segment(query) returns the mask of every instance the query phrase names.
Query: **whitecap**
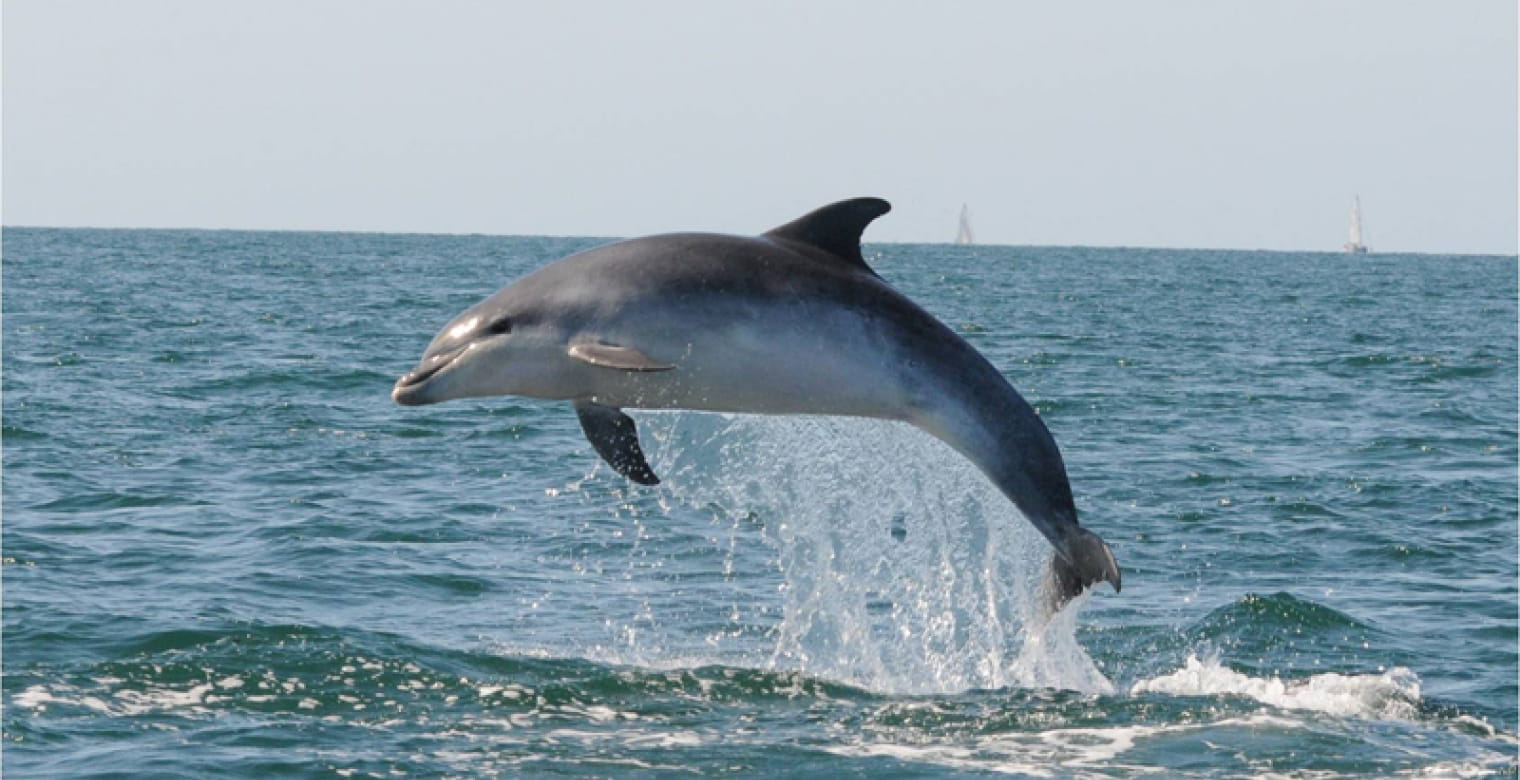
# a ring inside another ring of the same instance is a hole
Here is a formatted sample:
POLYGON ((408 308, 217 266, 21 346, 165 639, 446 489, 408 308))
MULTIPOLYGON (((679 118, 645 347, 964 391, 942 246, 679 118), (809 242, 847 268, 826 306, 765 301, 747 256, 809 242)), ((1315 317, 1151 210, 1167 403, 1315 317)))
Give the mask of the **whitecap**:
POLYGON ((1421 696, 1420 682, 1415 673, 1405 667, 1396 667, 1379 674, 1348 675, 1336 673, 1317 674, 1301 680, 1285 680, 1279 677, 1253 677, 1230 669, 1216 660, 1202 660, 1190 654, 1182 668, 1171 673, 1136 682, 1131 686, 1130 695, 1157 693, 1186 696, 1209 696, 1230 695, 1247 697, 1275 707, 1373 719, 1413 719, 1417 714, 1421 696))

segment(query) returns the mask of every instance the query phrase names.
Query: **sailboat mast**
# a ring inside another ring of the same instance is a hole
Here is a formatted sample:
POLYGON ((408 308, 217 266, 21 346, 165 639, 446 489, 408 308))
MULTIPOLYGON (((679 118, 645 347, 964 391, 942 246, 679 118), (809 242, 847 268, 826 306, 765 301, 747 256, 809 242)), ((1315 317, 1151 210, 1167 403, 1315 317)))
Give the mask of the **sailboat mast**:
POLYGON ((959 224, 955 243, 959 245, 969 245, 975 242, 970 223, 969 212, 967 205, 963 203, 959 219, 959 224))
POLYGON ((1350 217, 1348 235, 1348 241, 1343 247, 1344 252, 1354 254, 1365 254, 1369 251, 1364 243, 1362 216, 1360 205, 1359 194, 1353 197, 1350 217))

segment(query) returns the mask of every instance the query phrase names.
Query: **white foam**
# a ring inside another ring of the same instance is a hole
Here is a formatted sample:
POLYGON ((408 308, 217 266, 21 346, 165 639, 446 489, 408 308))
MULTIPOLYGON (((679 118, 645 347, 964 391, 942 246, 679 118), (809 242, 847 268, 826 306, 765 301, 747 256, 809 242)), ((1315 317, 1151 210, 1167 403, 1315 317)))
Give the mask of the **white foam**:
POLYGON ((662 748, 693 747, 702 745, 705 741, 701 735, 694 731, 686 730, 677 730, 668 732, 638 733, 629 736, 625 736, 623 744, 632 748, 644 748, 657 747, 662 748))
POLYGON ((1295 728, 1303 725, 1261 713, 1248 717, 1198 723, 1065 728, 977 737, 955 742, 892 741, 888 740, 825 746, 826 752, 853 757, 889 757, 897 760, 972 771, 1002 773, 1036 777, 1093 778, 1166 774, 1161 767, 1123 761, 1123 755, 1144 740, 1215 728, 1295 728))
POLYGON ((119 705, 119 712, 113 714, 135 715, 158 711, 188 710, 198 712, 208 700, 207 694, 211 691, 213 686, 209 683, 202 683, 183 690, 168 688, 151 688, 143 691, 127 690, 116 692, 114 697, 119 705))
POLYGON ((1202 660, 1190 654, 1182 668, 1172 673, 1137 682, 1131 687, 1130 694, 1160 693, 1185 696, 1207 696, 1230 695, 1247 697, 1275 707, 1373 719, 1412 719, 1416 717, 1420 700, 1420 681, 1408 668, 1396 667, 1380 674, 1348 675, 1329 673, 1314 675, 1305 679, 1286 681, 1278 677, 1262 678, 1249 676, 1225 667, 1218 660, 1202 660))
POLYGON ((72 703, 61 699, 42 685, 35 685, 13 696, 11 703, 15 706, 28 708, 37 711, 44 711, 49 703, 72 703))
POLYGON ((1490 754, 1487 763, 1471 761, 1449 761, 1436 763, 1428 766, 1402 771, 1395 776, 1417 780, 1461 780, 1467 778, 1493 777, 1507 764, 1513 769, 1512 757, 1495 754, 1490 754))
POLYGON ((1520 745, 1520 736, 1502 731, 1496 728, 1485 719, 1470 715, 1464 714, 1453 719, 1452 723, 1472 729, 1483 732, 1486 737, 1509 743, 1513 745, 1520 745))
POLYGON ((51 689, 41 685, 32 686, 13 697, 12 704, 44 712, 49 705, 81 707, 104 715, 115 716, 130 716, 162 711, 205 712, 204 705, 219 700, 208 695, 213 689, 212 683, 202 683, 183 689, 159 686, 140 690, 118 690, 105 699, 103 691, 100 695, 87 694, 71 686, 61 685, 51 689))

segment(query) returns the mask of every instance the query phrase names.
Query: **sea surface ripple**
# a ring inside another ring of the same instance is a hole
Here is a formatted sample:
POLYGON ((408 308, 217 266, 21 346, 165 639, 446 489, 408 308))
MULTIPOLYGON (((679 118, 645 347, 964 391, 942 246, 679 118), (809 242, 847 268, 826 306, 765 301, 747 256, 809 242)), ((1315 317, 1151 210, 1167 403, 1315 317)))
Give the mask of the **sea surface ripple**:
POLYGON ((601 240, 576 238, 6 228, 3 237, 3 770, 18 777, 985 776, 1246 778, 1516 777, 1517 770, 1517 258, 920 245, 867 246, 869 263, 986 353, 1043 415, 1063 450, 1084 523, 1108 539, 1125 570, 1123 594, 1102 589, 1046 624, 1037 619, 1037 582, 1050 550, 976 470, 940 443, 904 425, 861 420, 637 412, 661 487, 634 487, 598 463, 567 406, 506 397, 402 409, 387 394, 449 317, 526 271, 601 240))

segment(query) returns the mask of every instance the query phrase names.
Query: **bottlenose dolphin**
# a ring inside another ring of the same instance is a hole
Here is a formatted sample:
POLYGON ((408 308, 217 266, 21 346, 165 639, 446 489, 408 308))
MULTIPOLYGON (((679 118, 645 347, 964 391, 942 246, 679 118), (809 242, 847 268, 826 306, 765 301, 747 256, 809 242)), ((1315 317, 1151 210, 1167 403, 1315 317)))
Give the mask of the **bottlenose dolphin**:
POLYGON ((1051 581, 1058 606, 1101 580, 1120 588, 1120 569, 1101 537, 1080 526, 1061 453, 1039 416, 993 365, 957 334, 890 286, 867 265, 860 252, 860 235, 870 222, 891 209, 884 199, 859 198, 828 205, 757 237, 680 233, 625 240, 567 257, 527 275, 458 315, 429 343, 418 366, 395 383, 392 398, 406 406, 501 394, 571 401, 595 451, 620 474, 642 485, 658 483, 641 450, 634 421, 620 409, 684 409, 745 413, 861 416, 909 422, 945 442, 977 465, 1055 547, 1051 581))

